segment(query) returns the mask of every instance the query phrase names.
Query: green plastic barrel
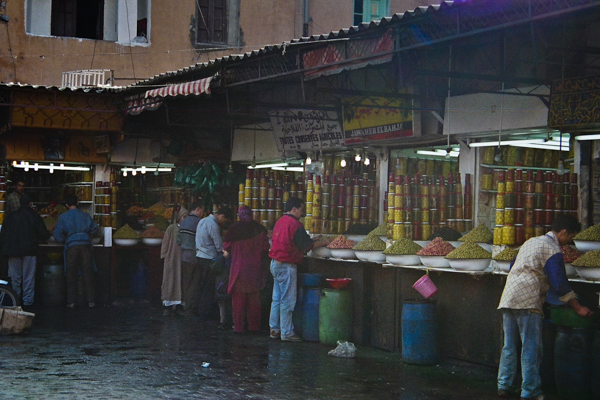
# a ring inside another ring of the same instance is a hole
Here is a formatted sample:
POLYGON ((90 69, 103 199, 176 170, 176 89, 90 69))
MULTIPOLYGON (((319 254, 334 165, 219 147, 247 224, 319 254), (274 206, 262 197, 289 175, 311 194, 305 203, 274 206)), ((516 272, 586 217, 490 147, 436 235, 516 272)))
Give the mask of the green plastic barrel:
POLYGON ((322 344, 329 345, 336 345, 338 341, 352 341, 352 300, 350 291, 346 290, 328 289, 323 289, 319 305, 319 340, 322 344))

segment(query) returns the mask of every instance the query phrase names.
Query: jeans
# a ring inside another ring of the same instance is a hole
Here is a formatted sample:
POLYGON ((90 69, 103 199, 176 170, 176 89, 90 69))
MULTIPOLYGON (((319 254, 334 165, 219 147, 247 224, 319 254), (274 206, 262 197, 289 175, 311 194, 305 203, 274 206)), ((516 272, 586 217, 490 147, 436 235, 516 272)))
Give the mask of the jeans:
POLYGON ((18 296, 22 298, 23 306, 32 305, 34 301, 35 282, 36 262, 36 256, 25 256, 21 257, 9 257, 8 262, 8 273, 11 280, 11 285, 18 296))
POLYGON ((274 279, 274 283, 271 310, 269 323, 270 329, 281 333, 282 338, 294 336, 294 330, 292 320, 292 314, 296 304, 297 288, 297 269, 295 264, 278 262, 272 259, 270 269, 274 279))
POLYGON ((71 304, 76 303, 78 294, 79 282, 79 274, 81 271, 85 292, 85 298, 88 303, 94 302, 95 295, 94 264, 92 250, 92 245, 74 245, 67 248, 66 253, 66 272, 67 294, 67 304, 71 304))
POLYGON ((498 377, 498 389, 514 393, 518 391, 517 378, 517 370, 519 359, 518 348, 522 342, 522 348, 520 356, 522 374, 521 397, 532 398, 542 395, 540 371, 543 350, 542 339, 542 315, 528 310, 508 309, 503 309, 504 345, 501 354, 498 377))

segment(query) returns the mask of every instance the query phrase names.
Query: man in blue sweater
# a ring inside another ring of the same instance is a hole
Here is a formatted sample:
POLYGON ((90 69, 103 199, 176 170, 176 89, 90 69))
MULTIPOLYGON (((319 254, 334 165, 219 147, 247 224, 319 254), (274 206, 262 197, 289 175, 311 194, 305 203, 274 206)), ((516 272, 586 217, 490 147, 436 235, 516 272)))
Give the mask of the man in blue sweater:
POLYGON ((85 213, 77 208, 78 202, 77 196, 71 194, 66 196, 66 205, 69 210, 65 213, 61 214, 57 222, 54 233, 55 240, 59 242, 64 242, 65 246, 65 257, 67 284, 67 308, 74 308, 77 296, 78 280, 78 276, 81 269, 87 301, 90 308, 95 307, 94 296, 95 296, 94 277, 94 268, 91 237, 98 233, 98 226, 93 220, 89 214, 85 213))
POLYGON ((184 310, 184 316, 191 317, 197 315, 200 296, 200 286, 203 270, 199 265, 196 256, 196 241, 195 243, 197 225, 204 215, 205 209, 201 201, 197 201, 191 204, 189 216, 181 223, 179 231, 177 235, 177 244, 181 245, 182 251, 182 290, 184 310))

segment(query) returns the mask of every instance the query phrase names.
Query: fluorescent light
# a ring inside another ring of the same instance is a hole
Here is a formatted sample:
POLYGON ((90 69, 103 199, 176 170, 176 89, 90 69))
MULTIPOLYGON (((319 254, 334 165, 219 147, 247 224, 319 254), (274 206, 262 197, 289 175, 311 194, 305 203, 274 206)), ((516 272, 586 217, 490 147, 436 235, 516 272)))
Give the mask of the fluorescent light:
MULTIPOLYGON (((445 157, 447 153, 445 150, 435 151, 421 150, 417 150, 417 154, 428 155, 441 157, 445 157)), ((448 154, 452 157, 457 157, 459 156, 459 152, 452 151, 448 154)))
POLYGON ((262 164, 254 166, 255 167, 249 166, 248 169, 273 168, 274 167, 284 167, 288 166, 288 163, 272 163, 268 164, 262 164))
POLYGON ((566 144, 563 145, 562 148, 557 145, 549 144, 548 145, 548 142, 540 144, 536 143, 524 144, 513 144, 513 146, 518 147, 533 148, 558 151, 559 150, 566 151, 566 152, 570 151, 570 147, 566 144))
POLYGON ((172 171, 172 168, 166 167, 161 167, 157 168, 153 167, 147 167, 143 166, 141 167, 134 168, 130 167, 125 167, 121 168, 122 173, 123 172, 131 172, 134 176, 133 172, 139 172, 143 173, 148 172, 168 172, 172 171))
POLYGON ((295 167, 287 166, 285 167, 272 167, 273 170, 286 171, 299 172, 303 172, 305 168, 301 167, 295 167))
POLYGON ((579 141, 596 140, 600 139, 600 134, 592 134, 590 135, 585 135, 577 136, 576 135, 575 140, 579 141))
MULTIPOLYGON (((46 169, 52 172, 55 170, 59 170, 82 171, 90 171, 90 167, 76 166, 65 166, 63 163, 59 166, 55 166, 52 164, 48 165, 38 164, 34 164, 34 168, 36 171, 46 169)), ((22 162, 20 163, 13 163, 13 168, 21 168, 28 172, 31 165, 27 162, 22 162)))
MULTIPOLYGON (((531 143, 544 143, 546 139, 524 139, 522 140, 506 140, 500 141, 500 146, 509 145, 513 145, 531 143)), ((490 147, 499 145, 498 141, 492 141, 490 142, 478 142, 470 143, 468 147, 490 147)))

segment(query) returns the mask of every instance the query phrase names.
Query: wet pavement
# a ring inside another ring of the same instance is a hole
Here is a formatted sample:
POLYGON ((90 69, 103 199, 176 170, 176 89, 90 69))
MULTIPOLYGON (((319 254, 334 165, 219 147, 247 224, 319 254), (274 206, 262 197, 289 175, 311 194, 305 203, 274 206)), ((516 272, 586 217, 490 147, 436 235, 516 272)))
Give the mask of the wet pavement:
POLYGON ((359 347, 355 359, 334 358, 326 354, 332 348, 311 342, 293 343, 270 339, 267 333, 240 335, 218 330, 216 322, 176 316, 163 317, 161 308, 148 303, 128 302, 120 306, 90 309, 36 308, 33 330, 28 335, 0 336, 0 398, 6 399, 344 399, 462 400, 467 399, 496 399, 495 369, 445 360, 437 366, 412 366, 402 363, 400 355, 364 346, 359 347))

